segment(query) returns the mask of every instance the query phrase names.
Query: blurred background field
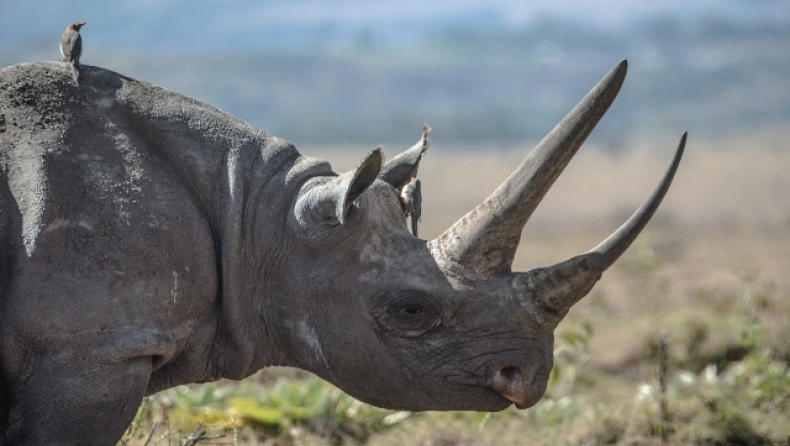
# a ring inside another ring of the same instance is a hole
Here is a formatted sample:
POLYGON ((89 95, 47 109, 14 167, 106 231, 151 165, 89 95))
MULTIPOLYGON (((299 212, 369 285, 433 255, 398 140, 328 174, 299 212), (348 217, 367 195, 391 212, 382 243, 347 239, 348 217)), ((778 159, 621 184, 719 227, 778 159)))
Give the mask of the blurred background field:
POLYGON ((373 145, 410 142, 410 131, 428 121, 444 139, 465 142, 518 142, 542 137, 604 73, 622 59, 631 61, 626 88, 594 135, 610 152, 629 150, 632 140, 689 130, 695 137, 730 136, 785 127, 790 113, 790 59, 787 48, 790 37, 790 4, 785 0, 663 0, 600 0, 581 2, 566 0, 402 0, 391 2, 378 0, 294 1, 229 0, 104 1, 100 0, 30 0, 0 2, 0 67, 32 60, 60 59, 57 44, 67 23, 85 21, 83 63, 112 69, 202 99, 301 147, 356 143, 373 145))
MULTIPOLYGON (((286 368, 267 369, 240 384, 225 382, 173 389, 151 397, 142 407, 138 424, 131 430, 125 444, 169 444, 201 437, 206 444, 534 445, 661 444, 746 445, 784 444, 790 436, 790 369, 790 325, 787 321, 790 314, 790 206, 782 193, 789 190, 790 151, 758 146, 747 150, 691 139, 686 157, 664 204, 645 232, 558 328, 553 376, 546 398, 526 412, 509 409, 500 413, 410 413, 379 410, 356 401, 308 373, 286 368)), ((594 246, 618 226, 650 192, 666 166, 674 143, 645 145, 614 157, 593 146, 583 148, 545 199, 524 232, 514 269, 526 269, 561 261, 594 246)), ((491 154, 476 147, 442 147, 438 137, 421 164, 425 209, 422 226, 427 239, 434 236, 485 197, 502 180, 530 148, 514 145, 491 154)), ((326 149, 312 154, 331 160, 340 171, 353 167, 367 147, 352 149, 326 149)))
MULTIPOLYGON (((790 205, 781 195, 790 188, 785 166, 790 166, 790 151, 773 149, 709 146, 704 141, 692 142, 672 188, 656 217, 627 253, 608 271, 589 295, 572 309, 557 331, 554 374, 546 398, 527 412, 510 409, 498 414, 462 413, 407 413, 382 411, 354 401, 338 390, 304 372, 281 368, 267 369, 242 384, 222 383, 169 390, 150 399, 136 436, 147 439, 152 420, 158 420, 157 437, 163 445, 168 435, 185 440, 201 422, 209 433, 225 432, 224 444, 232 444, 234 422, 238 444, 513 445, 600 444, 656 444, 755 445, 783 444, 790 435, 790 370, 786 367, 790 358, 790 273, 790 205), (659 344, 663 338, 666 352, 663 393, 659 381, 659 344), (663 416, 660 409, 663 398, 666 409, 663 416)), ((661 147, 643 146, 615 157, 592 146, 583 148, 554 186, 525 230, 514 268, 523 270, 564 260, 594 246, 618 226, 650 192, 663 171, 674 147, 672 142, 661 147)), ((422 227, 426 238, 434 237, 493 190, 530 148, 517 146, 492 154, 473 148, 444 148, 438 140, 421 163, 425 208, 422 227)), ((368 147, 352 151, 329 149, 313 154, 333 161, 338 170, 351 169, 368 147)))
POLYGON ((57 38, 69 22, 86 20, 84 64, 103 66, 202 99, 293 143, 305 154, 330 160, 337 171, 350 169, 379 143, 389 157, 417 142, 423 122, 433 126, 431 145, 420 168, 424 201, 421 236, 431 239, 492 192, 544 134, 620 59, 629 58, 629 75, 613 107, 544 200, 525 229, 514 268, 522 270, 558 262, 594 246, 620 225, 651 191, 665 169, 682 131, 689 130, 687 152, 670 192, 648 228, 557 329, 554 372, 547 395, 534 409, 496 413, 411 413, 384 411, 359 403, 323 381, 293 369, 269 368, 241 383, 224 382, 172 389, 147 399, 122 445, 186 444, 557 445, 637 444, 752 445, 786 444, 790 438, 790 198, 790 4, 784 0, 606 1, 589 2, 445 1, 362 2, 357 0, 272 2, 152 1, 35 0, 0 3, 0 65, 58 58, 57 38))

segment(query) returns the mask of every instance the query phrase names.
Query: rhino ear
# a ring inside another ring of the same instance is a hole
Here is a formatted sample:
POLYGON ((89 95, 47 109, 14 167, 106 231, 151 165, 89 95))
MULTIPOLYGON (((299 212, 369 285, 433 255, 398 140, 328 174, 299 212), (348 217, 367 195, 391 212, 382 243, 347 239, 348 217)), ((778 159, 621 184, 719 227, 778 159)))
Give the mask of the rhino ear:
POLYGON ((416 177, 419 163, 423 154, 428 148, 428 139, 431 129, 426 123, 423 128, 423 132, 422 137, 419 142, 404 152, 394 157, 385 164, 381 171, 379 177, 399 191, 410 181, 412 177, 416 177))
POLYGON ((327 181, 323 181, 315 187, 308 188, 305 192, 301 192, 295 204, 294 214, 298 224, 311 238, 320 237, 322 228, 344 224, 351 211, 355 200, 359 198, 376 180, 380 172, 382 161, 382 155, 380 150, 376 149, 366 157, 356 169, 337 176, 327 181))
POLYGON ((344 223, 349 211, 355 200, 361 196, 367 188, 375 182, 379 175, 382 165, 383 154, 379 147, 369 154, 355 170, 344 173, 339 178, 339 184, 336 190, 336 217, 340 224, 344 223))

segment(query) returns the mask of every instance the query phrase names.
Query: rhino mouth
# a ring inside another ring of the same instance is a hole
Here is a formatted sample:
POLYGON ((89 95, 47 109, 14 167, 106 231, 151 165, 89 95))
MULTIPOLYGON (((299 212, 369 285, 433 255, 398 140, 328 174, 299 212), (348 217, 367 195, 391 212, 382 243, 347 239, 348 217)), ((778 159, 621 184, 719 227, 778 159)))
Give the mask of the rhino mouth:
POLYGON ((540 385, 541 381, 535 373, 526 373, 521 367, 514 365, 509 365, 500 368, 492 374, 488 381, 488 387, 515 405, 517 409, 526 409, 535 405, 541 398, 545 391, 545 385, 540 385))
POLYGON ((525 385, 523 376, 520 368, 516 366, 509 366, 503 368, 495 373, 491 381, 490 388, 498 393, 508 400, 515 404, 518 409, 524 409, 532 406, 536 402, 529 401, 524 390, 525 385))
POLYGON ((520 410, 531 408, 541 399, 547 386, 540 384, 541 380, 534 374, 525 373, 520 366, 511 365, 500 368, 485 379, 477 379, 470 381, 457 381, 453 383, 458 387, 458 391, 472 387, 484 391, 478 397, 480 401, 487 400, 486 406, 491 406, 485 410, 494 411, 503 410, 513 405, 520 410), (485 394, 485 399, 481 396, 485 394))

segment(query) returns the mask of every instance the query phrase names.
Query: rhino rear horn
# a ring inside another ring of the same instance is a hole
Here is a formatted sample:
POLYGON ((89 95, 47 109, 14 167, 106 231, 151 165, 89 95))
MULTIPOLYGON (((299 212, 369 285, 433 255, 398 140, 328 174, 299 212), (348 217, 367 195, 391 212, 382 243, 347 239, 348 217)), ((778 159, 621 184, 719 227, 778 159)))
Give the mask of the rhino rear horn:
POLYGON ((428 140, 431 129, 426 123, 423 128, 423 133, 419 142, 407 150, 394 157, 386 163, 379 174, 379 178, 391 185, 399 191, 409 182, 412 177, 416 177, 419 164, 422 156, 428 148, 429 144, 428 140))

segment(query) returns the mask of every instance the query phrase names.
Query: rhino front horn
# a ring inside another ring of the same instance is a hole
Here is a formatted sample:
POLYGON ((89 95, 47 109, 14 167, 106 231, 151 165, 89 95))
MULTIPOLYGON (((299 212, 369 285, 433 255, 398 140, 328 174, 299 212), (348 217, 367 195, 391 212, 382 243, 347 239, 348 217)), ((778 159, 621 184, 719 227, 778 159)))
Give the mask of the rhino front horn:
POLYGON ((624 80, 627 69, 627 61, 622 61, 603 78, 582 100, 538 145, 528 156, 517 169, 491 196, 462 218, 432 242, 433 255, 447 263, 451 269, 459 269, 467 276, 485 277, 509 272, 520 238, 523 227, 551 186, 607 110, 615 98, 624 80))

